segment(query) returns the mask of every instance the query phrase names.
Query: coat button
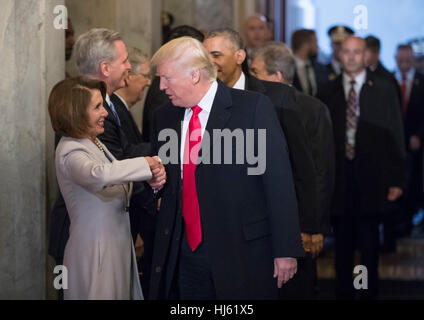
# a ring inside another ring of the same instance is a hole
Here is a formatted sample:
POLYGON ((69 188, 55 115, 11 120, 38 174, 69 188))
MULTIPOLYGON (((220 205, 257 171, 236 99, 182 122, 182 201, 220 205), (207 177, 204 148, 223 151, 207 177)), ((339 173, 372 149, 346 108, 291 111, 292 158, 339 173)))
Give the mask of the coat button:
POLYGON ((166 236, 169 235, 169 229, 165 229, 164 233, 166 236))
POLYGON ((158 266, 155 268, 155 272, 158 273, 162 272, 161 271, 161 267, 159 266, 158 266))

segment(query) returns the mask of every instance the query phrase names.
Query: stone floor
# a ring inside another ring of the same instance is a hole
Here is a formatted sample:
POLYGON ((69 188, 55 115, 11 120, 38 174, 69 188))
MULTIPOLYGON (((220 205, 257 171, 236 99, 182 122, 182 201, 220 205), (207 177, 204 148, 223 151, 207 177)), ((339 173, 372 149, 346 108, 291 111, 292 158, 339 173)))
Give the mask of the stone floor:
MULTIPOLYGON (((379 273, 380 279, 380 299, 419 300, 424 300, 424 230, 415 228, 411 237, 398 239, 397 244, 397 248, 395 253, 386 253, 380 255, 379 273)), ((334 280, 335 276, 334 261, 333 238, 327 239, 322 253, 318 259, 318 282, 319 292, 317 296, 319 300, 330 300, 335 298, 334 293, 334 280)), ((359 265, 359 252, 356 256, 359 265)))
MULTIPOLYGON (((395 253, 380 254, 380 258, 379 271, 380 279, 389 280, 424 281, 424 232, 420 232, 414 231, 411 237, 398 239, 397 244, 397 249, 395 253)), ((323 252, 318 259, 318 277, 321 279, 334 279, 335 275, 334 264, 334 255, 332 238, 326 241, 326 244, 323 252)), ((359 265, 359 252, 356 257, 359 265)))

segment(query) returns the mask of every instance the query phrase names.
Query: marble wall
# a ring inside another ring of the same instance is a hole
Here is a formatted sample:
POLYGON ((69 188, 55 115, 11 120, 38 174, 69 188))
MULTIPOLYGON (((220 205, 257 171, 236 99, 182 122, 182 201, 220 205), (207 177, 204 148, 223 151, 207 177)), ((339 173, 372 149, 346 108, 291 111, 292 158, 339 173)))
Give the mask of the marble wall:
POLYGON ((226 28, 224 27, 233 28, 233 1, 225 0, 196 0, 195 19, 195 24, 199 29, 208 31, 219 28, 226 28))
MULTIPOLYGON (((0 86, 0 107, 2 111, 0 117, 0 299, 45 299, 46 275, 46 236, 47 182, 49 174, 47 168, 47 157, 49 145, 46 138, 52 135, 46 111, 47 96, 53 84, 64 77, 64 32, 53 29, 53 2, 46 0, 3 0, 0 15, 0 50, 3 63, 0 64, 0 76, 2 80, 0 86)), ((59 0, 54 5, 63 3, 59 0)))

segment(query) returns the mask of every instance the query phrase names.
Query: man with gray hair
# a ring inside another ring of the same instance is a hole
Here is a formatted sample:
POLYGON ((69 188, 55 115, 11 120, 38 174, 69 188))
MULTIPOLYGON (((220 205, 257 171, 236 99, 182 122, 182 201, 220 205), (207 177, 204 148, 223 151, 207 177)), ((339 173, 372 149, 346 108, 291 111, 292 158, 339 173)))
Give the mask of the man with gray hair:
POLYGON ((159 299, 278 299, 278 289, 296 273, 296 258, 303 255, 301 244, 293 179, 284 136, 270 100, 262 94, 228 88, 221 82, 216 80, 216 70, 205 49, 198 40, 188 37, 182 37, 171 41, 160 48, 152 58, 152 65, 156 66, 161 88, 169 97, 171 101, 156 111, 153 123, 155 129, 152 142, 154 151, 167 150, 169 146, 178 150, 176 161, 167 164, 168 183, 162 190, 162 203, 158 218, 152 267, 154 271, 151 279, 150 298, 159 299), (216 132, 232 132, 237 129, 245 138, 249 129, 253 129, 255 137, 260 129, 266 129, 265 138, 252 145, 252 141, 246 141, 246 145, 256 154, 262 149, 261 157, 266 168, 262 174, 248 175, 249 161, 243 153, 243 161, 227 164, 228 151, 232 156, 241 141, 231 139, 230 148, 217 148, 216 132), (178 137, 163 138, 164 129, 178 137), (206 158, 213 159, 210 164, 206 158))
MULTIPOLYGON (((313 299, 314 278, 316 278, 316 258, 323 247, 323 235, 329 231, 330 206, 334 183, 334 147, 332 127, 330 115, 326 106, 316 98, 296 90, 296 109, 306 130, 308 141, 308 148, 311 152, 316 174, 314 211, 299 211, 303 245, 307 253, 305 257, 299 260, 298 272, 292 281, 281 292, 285 297, 295 299, 313 299)), ((277 82, 292 85, 296 69, 295 60, 289 48, 283 43, 272 42, 254 50, 252 57, 252 63, 250 67, 251 73, 262 80, 277 82)))

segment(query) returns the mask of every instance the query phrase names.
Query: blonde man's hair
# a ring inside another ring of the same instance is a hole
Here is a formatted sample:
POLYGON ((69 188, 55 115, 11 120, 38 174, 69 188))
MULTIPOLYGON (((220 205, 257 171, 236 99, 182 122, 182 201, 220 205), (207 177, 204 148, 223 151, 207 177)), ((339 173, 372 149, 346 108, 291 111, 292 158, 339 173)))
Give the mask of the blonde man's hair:
POLYGON ((199 41, 191 37, 184 36, 170 41, 162 46, 154 55, 151 60, 151 65, 155 67, 166 61, 171 61, 180 62, 185 68, 198 69, 203 72, 207 80, 212 81, 216 80, 217 75, 217 71, 209 57, 209 54, 200 41, 199 41))

